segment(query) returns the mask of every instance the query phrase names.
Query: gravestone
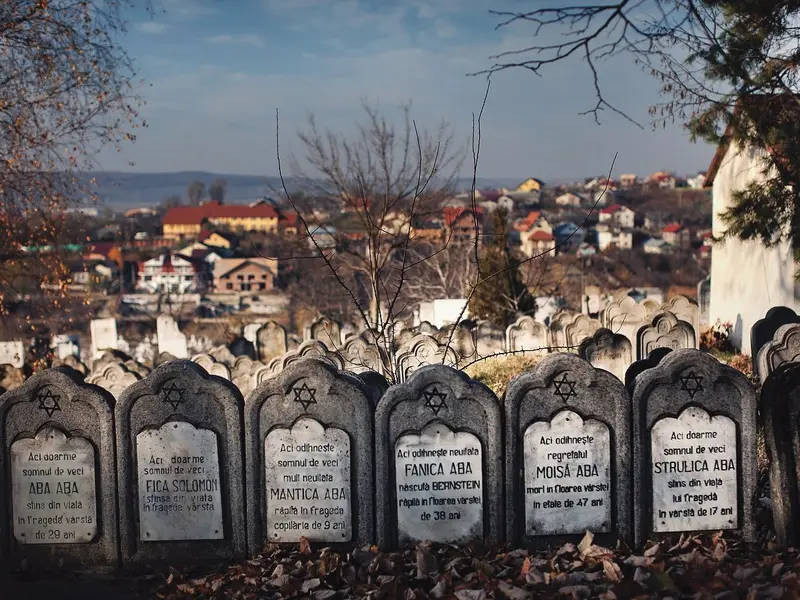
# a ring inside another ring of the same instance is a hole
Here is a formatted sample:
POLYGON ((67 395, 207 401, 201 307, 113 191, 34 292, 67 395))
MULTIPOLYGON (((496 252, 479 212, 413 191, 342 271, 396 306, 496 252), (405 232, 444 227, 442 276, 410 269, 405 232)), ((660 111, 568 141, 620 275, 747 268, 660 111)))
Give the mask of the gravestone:
POLYGON ((760 319, 754 323, 750 331, 751 356, 753 357, 753 363, 754 373, 763 383, 767 375, 762 376, 758 369, 757 358, 760 350, 764 345, 773 340, 775 334, 780 327, 784 325, 800 323, 800 317, 790 308, 783 306, 778 306, 770 309, 766 314, 764 318, 760 319))
POLYGON ((181 333, 177 323, 173 317, 169 315, 160 315, 157 319, 157 337, 158 351, 159 355, 168 354, 177 359, 184 359, 189 357, 188 351, 186 335, 181 333))
POLYGON ((525 352, 526 354, 545 355, 548 353, 549 340, 549 333, 547 327, 530 316, 522 316, 507 328, 506 333, 506 346, 509 352, 525 352))
POLYGON ((705 328, 710 324, 709 321, 711 294, 711 278, 710 275, 699 282, 697 286, 697 292, 699 316, 699 325, 701 330, 705 328))
POLYGON ((20 387, 25 381, 27 377, 26 369, 19 368, 6 364, 0 364, 0 391, 11 391, 20 387))
POLYGON ((753 364, 758 366, 754 370, 758 373, 762 384, 780 365, 791 362, 796 362, 800 356, 800 323, 783 325, 777 329, 772 340, 762 346, 758 352, 753 364))
POLYGON ((286 331, 282 326, 270 320, 260 328, 257 334, 257 346, 259 357, 261 361, 267 363, 274 358, 282 356, 288 351, 288 344, 286 331))
POLYGON ((326 362, 338 370, 345 370, 344 359, 338 352, 330 351, 322 342, 315 340, 307 340, 297 348, 288 352, 282 356, 274 359, 265 366, 258 369, 254 375, 254 384, 257 385, 265 380, 278 374, 291 364, 304 358, 315 358, 326 362))
POLYGON ((635 361, 631 365, 627 370, 625 374, 625 385, 628 392, 632 395, 636 377, 643 372, 658 365, 663 358, 672 351, 672 348, 657 348, 650 353, 647 358, 635 361))
POLYGON ((19 388, 0 397, 0 517, 0 564, 18 566, 22 563, 39 568, 60 568, 115 567, 118 561, 117 487, 114 438, 113 399, 108 393, 96 386, 85 384, 77 374, 69 369, 51 369, 37 373, 19 388))
POLYGON ((413 372, 426 365, 443 364, 450 366, 455 366, 459 365, 460 357, 452 347, 440 343, 432 336, 421 334, 411 339, 408 346, 400 349, 396 355, 396 365, 395 376, 401 382, 407 380, 413 372))
POLYGON ((199 366, 191 361, 179 360, 164 364, 122 393, 116 408, 116 421, 120 502, 120 541, 122 562, 128 565, 147 564, 153 562, 210 562, 240 558, 246 555, 243 449, 241 437, 242 407, 243 401, 238 390, 226 380, 210 376, 199 366))
POLYGON ((0 365, 10 365, 17 368, 23 368, 25 361, 25 350, 23 342, 19 340, 13 341, 4 341, 0 342, 0 365))
POLYGON ((578 314, 571 322, 567 322, 564 326, 564 333, 568 352, 577 353, 580 345, 585 339, 594 335, 597 330, 601 328, 601 323, 596 319, 591 318, 584 314, 578 314))
POLYGON ((208 353, 213 359, 230 367, 235 363, 236 357, 227 346, 223 344, 211 349, 208 353))
POLYGON ((339 346, 341 338, 341 327, 338 322, 322 317, 306 327, 304 333, 304 340, 316 340, 322 342, 329 348, 333 349, 339 346))
POLYGON ((502 419, 500 403, 489 389, 461 372, 443 365, 421 367, 405 383, 390 387, 378 404, 375 421, 377 540, 383 548, 425 540, 444 543, 461 543, 476 539, 494 543, 501 542, 503 535, 502 419))
POLYGON ((481 321, 477 326, 475 330, 475 340, 478 357, 487 357, 502 354, 505 350, 505 332, 491 323, 486 321, 481 321))
POLYGON ((629 340, 635 340, 638 330, 649 321, 647 314, 647 309, 630 296, 624 296, 606 307, 602 313, 602 325, 616 334, 624 335, 629 340))
POLYGON ((640 374, 636 379, 633 395, 634 484, 635 497, 634 512, 636 543, 641 546, 650 535, 699 531, 740 530, 746 541, 753 541, 755 530, 753 519, 757 473, 756 462, 756 399, 754 389, 742 373, 721 363, 709 354, 691 349, 679 349, 670 353, 656 366, 640 374))
POLYGON ((769 472, 773 522, 778 545, 783 549, 800 544, 800 480, 798 476, 800 461, 800 433, 797 428, 800 417, 800 363, 787 363, 780 366, 767 377, 762 387, 759 408, 764 427, 765 444, 769 461, 769 472))
POLYGON ((53 347, 56 359, 63 360, 70 356, 76 357, 80 358, 80 338, 76 335, 63 334, 54 336, 52 346, 53 347))
POLYGON ((636 345, 637 361, 646 358, 655 348, 666 347, 674 350, 681 349, 692 349, 696 347, 695 330, 691 323, 680 320, 673 313, 665 312, 657 315, 650 324, 643 326, 637 334, 636 345))
POLYGON ((385 372, 387 363, 386 354, 380 346, 375 344, 371 344, 359 335, 353 335, 343 341, 339 352, 343 359, 345 367, 348 371, 355 373, 370 371, 381 373, 385 372))
POLYGON ((251 323, 244 326, 242 334, 243 337, 254 345, 254 347, 257 347, 257 335, 259 330, 263 325, 263 323, 251 323))
POLYGON ((568 351, 568 346, 565 329, 566 325, 572 322, 580 314, 565 310, 560 310, 551 316, 549 322, 549 328, 552 344, 552 352, 564 352, 568 351))
POLYGON ((111 363, 103 366, 97 371, 89 374, 86 378, 86 382, 90 384, 96 385, 108 391, 116 399, 131 385, 141 379, 140 375, 127 369, 124 365, 117 363, 111 363))
POLYGON ((591 363, 594 367, 603 369, 615 375, 620 381, 624 381, 626 371, 633 361, 633 353, 631 343, 625 335, 617 334, 606 328, 602 328, 597 330, 593 336, 584 340, 579 347, 579 356, 591 363))
POLYGON ((255 361, 256 355, 255 345, 243 337, 239 337, 231 342, 230 347, 231 354, 235 357, 242 357, 242 356, 250 358, 250 359, 255 361))
POLYGON ((118 338, 116 322, 115 318, 105 318, 103 319, 94 319, 90 321, 91 345, 91 359, 95 360, 99 358, 105 350, 118 350, 118 338))
POLYGON ((679 321, 684 321, 688 323, 692 326, 694 333, 694 344, 693 348, 698 348, 697 344, 699 339, 699 335, 700 327, 699 323, 700 317, 700 312, 698 304, 693 300, 681 295, 673 296, 668 302, 661 305, 660 312, 674 314, 679 321))
POLYGON ((315 359, 303 359, 290 365, 277 376, 260 384, 247 398, 245 416, 246 453, 249 477, 247 481, 248 543, 251 553, 257 553, 268 543, 297 543, 301 537, 323 544, 370 544, 374 538, 373 404, 363 383, 355 377, 339 372, 328 364, 315 359))
POLYGON ((532 369, 514 378, 508 385, 504 400, 505 412, 506 536, 508 542, 544 546, 562 538, 579 540, 588 529, 605 545, 614 543, 617 537, 630 542, 632 535, 632 509, 630 472, 632 456, 630 399, 622 383, 609 372, 594 367, 584 360, 571 354, 561 353, 546 357, 532 369))
POLYGON ((203 353, 196 355, 191 358, 191 361, 199 365, 210 375, 216 376, 231 381, 231 373, 229 367, 222 363, 218 362, 215 358, 208 354, 203 353))

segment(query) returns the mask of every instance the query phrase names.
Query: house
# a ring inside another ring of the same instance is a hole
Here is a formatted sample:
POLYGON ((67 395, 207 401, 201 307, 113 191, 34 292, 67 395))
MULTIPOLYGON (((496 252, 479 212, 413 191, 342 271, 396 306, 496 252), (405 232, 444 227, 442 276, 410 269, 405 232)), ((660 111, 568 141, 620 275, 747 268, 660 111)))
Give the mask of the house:
POLYGON ((637 178, 636 174, 624 174, 620 176, 620 183, 621 187, 625 188, 629 188, 633 186, 637 183, 637 178))
POLYGON ((87 289, 94 286, 100 286, 110 283, 119 277, 119 266, 112 260, 102 260, 91 259, 76 261, 70 264, 70 275, 71 287, 87 289))
POLYGON ((555 204, 561 206, 574 207, 580 207, 583 200, 581 197, 576 194, 569 192, 567 192, 555 198, 555 204))
POLYGON ((517 187, 515 191, 518 192, 528 193, 533 192, 541 192, 545 186, 544 182, 536 178, 528 178, 520 184, 517 187))
POLYGON ((568 221, 560 223, 553 228, 553 232, 559 252, 566 249, 579 246, 584 241, 585 235, 585 231, 575 223, 568 221))
POLYGON ((180 239, 186 237, 199 237, 205 223, 237 231, 272 233, 277 231, 279 215, 272 204, 268 202, 257 203, 251 206, 243 205, 223 205, 215 201, 211 201, 199 206, 182 206, 170 208, 162 218, 163 237, 173 239, 180 239))
POLYGON ((235 250, 239 245, 239 239, 233 234, 229 232, 224 232, 215 231, 211 232, 201 232, 198 240, 202 242, 207 246, 228 250, 235 250))
POLYGON ((612 247, 622 250, 628 250, 633 248, 633 235, 631 231, 605 225, 599 225, 596 227, 598 248, 602 252, 612 247))
POLYGON ((535 256, 547 251, 555 249, 556 244, 552 226, 542 214, 540 211, 532 211, 523 219, 514 224, 514 229, 519 233, 522 253, 529 257, 535 256))
POLYGON ((643 251, 647 254, 664 254, 669 252, 672 250, 672 246, 665 240, 657 238, 651 238, 642 244, 643 251))
POLYGON ((335 250, 337 246, 337 241, 336 239, 337 231, 335 227, 328 225, 321 225, 309 228, 308 244, 310 249, 317 250, 317 246, 322 250, 335 250))
POLYGON ((612 223, 622 228, 633 228, 635 215, 634 211, 627 207, 618 204, 614 204, 605 208, 600 211, 598 219, 600 223, 612 223))
MULTIPOLYGON (((751 354, 750 330, 756 321, 764 317, 771 307, 784 306, 800 312, 800 285, 794 276, 798 269, 791 241, 782 241, 768 248, 755 240, 741 240, 733 238, 714 248, 711 257, 711 297, 709 311, 709 322, 732 322, 731 342, 744 353, 751 354)), ((774 176, 774 171, 765 172, 767 153, 763 151, 742 145, 732 139, 732 130, 728 129, 710 164, 704 184, 712 187, 712 232, 715 239, 721 238, 728 227, 721 216, 734 205, 733 193, 744 189, 752 183, 757 185, 774 176)), ((745 108, 778 115, 777 119, 798 120, 797 96, 780 94, 776 95, 755 95, 748 101, 755 104, 745 108)), ((780 149, 773 149, 771 154, 780 159, 780 149)), ((734 110, 743 110, 741 102, 734 110)))
POLYGON ((662 171, 658 171, 648 177, 648 183, 655 184, 662 189, 674 189, 676 186, 677 180, 672 174, 662 171))
POLYGON ((588 191, 595 192, 604 190, 617 191, 619 185, 615 180, 604 177, 597 177, 590 180, 584 184, 584 189, 588 191))
POLYGON ((694 177, 687 178, 686 182, 688 187, 692 189, 702 189, 706 178, 706 173, 700 173, 694 177))
POLYGON ((213 290, 217 293, 242 293, 270 291, 275 289, 278 272, 278 260, 274 258, 258 257, 238 258, 220 259, 215 261, 213 269, 213 290))
POLYGON ((178 254, 165 253, 140 264, 138 272, 137 288, 141 291, 148 293, 171 293, 180 294, 202 292, 207 288, 211 277, 210 264, 201 259, 192 258, 178 254))
POLYGON ((474 241, 477 235, 480 241, 480 234, 484 211, 479 205, 475 210, 470 208, 456 207, 447 207, 443 208, 443 217, 444 233, 445 239, 456 243, 463 242, 474 241))
POLYGON ((297 236, 299 221, 298 214, 293 211, 280 213, 279 222, 278 221, 279 230, 284 237, 292 237, 297 236))
POLYGON ((691 246, 691 232, 677 223, 672 223, 662 229, 662 239, 672 246, 685 249, 691 246))
POLYGON ((585 242, 580 244, 575 255, 583 257, 596 255, 597 251, 595 247, 588 243, 585 242))

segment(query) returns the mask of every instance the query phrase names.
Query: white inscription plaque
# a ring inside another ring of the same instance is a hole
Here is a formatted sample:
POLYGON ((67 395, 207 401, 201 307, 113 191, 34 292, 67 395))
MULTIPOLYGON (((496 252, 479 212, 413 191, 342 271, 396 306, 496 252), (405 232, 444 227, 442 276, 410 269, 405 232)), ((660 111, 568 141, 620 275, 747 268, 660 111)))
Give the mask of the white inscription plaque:
POLYGON ((269 540, 275 542, 297 542, 302 537, 323 542, 348 542, 352 538, 350 459, 350 440, 346 432, 337 428, 326 428, 317 421, 309 418, 300 418, 291 429, 281 428, 272 430, 266 437, 264 442, 266 477, 266 521, 269 540))
POLYGON ((35 437, 16 441, 11 446, 12 515, 14 536, 20 544, 65 544, 91 542, 97 533, 97 513, 94 448, 87 439, 79 437, 68 437, 63 431, 45 426, 35 437))
POLYGON ((651 448, 653 503, 653 532, 665 532, 734 529, 738 527, 737 451, 736 427, 733 419, 720 415, 712 417, 701 407, 688 407, 676 418, 663 418, 656 422, 651 431, 651 448))
POLYGON ((429 540, 434 542, 447 543, 483 537, 483 488, 482 449, 479 439, 469 432, 454 432, 445 425, 435 423, 427 426, 419 435, 410 434, 399 437, 395 445, 396 494, 399 541, 429 540))
POLYGON ((588 529, 596 533, 611 532, 611 467, 610 433, 607 425, 591 419, 584 422, 580 415, 570 410, 563 410, 556 414, 551 422, 541 421, 531 424, 526 430, 524 437, 524 467, 526 535, 580 534, 588 529))
POLYGON ((167 422, 158 429, 147 429, 137 434, 137 451, 140 539, 146 541, 224 539, 217 439, 215 432, 207 429, 198 429, 186 422, 167 422))

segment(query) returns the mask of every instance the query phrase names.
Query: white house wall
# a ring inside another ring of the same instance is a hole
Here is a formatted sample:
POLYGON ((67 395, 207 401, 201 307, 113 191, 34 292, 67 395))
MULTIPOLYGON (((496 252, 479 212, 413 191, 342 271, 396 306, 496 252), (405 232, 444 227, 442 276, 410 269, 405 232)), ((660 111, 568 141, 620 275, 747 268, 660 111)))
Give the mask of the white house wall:
MULTIPOLYGON (((733 327, 733 343, 745 353, 750 354, 750 330, 755 321, 763 317, 771 307, 782 305, 798 310, 800 306, 795 290, 795 265, 790 245, 784 242, 774 248, 766 248, 755 241, 740 241, 731 239, 722 244, 715 245, 712 252, 711 293, 709 320, 712 325, 718 320, 731 323, 733 327)), ((761 156, 755 151, 741 152, 732 144, 722 162, 713 182, 713 234, 716 239, 726 230, 720 216, 731 204, 733 191, 745 188, 750 181, 764 181, 761 156)))

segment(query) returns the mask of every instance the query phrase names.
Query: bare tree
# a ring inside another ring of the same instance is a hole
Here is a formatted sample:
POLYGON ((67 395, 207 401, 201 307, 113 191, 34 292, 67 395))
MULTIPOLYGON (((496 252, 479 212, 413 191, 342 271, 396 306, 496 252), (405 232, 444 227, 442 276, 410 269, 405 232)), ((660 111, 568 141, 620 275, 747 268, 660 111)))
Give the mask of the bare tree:
POLYGON ((475 275, 475 265, 467 245, 452 243, 442 248, 431 242, 418 242, 411 245, 408 252, 410 262, 416 265, 409 274, 403 289, 403 297, 410 305, 442 298, 461 298, 466 294, 475 275))

